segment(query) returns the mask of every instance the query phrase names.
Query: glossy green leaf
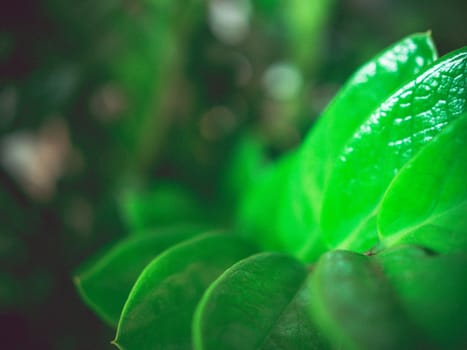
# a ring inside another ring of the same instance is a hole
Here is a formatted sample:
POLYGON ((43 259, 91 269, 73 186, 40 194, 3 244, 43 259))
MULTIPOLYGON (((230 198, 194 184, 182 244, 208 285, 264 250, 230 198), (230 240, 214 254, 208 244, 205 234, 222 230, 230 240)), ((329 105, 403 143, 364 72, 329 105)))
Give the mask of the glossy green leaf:
POLYGON ((378 55, 363 66, 353 75, 323 113, 316 125, 311 131, 304 144, 298 151, 297 163, 288 183, 290 189, 288 200, 289 206, 283 206, 283 210, 278 214, 282 217, 281 224, 283 235, 293 236, 296 243, 293 249, 304 260, 313 262, 324 250, 325 245, 322 239, 322 233, 319 226, 323 192, 337 157, 342 151, 345 144, 351 137, 358 127, 381 102, 386 97, 395 90, 404 82, 413 78, 425 67, 434 61, 437 56, 430 34, 424 33, 410 36, 393 45, 378 55), (287 229, 291 222, 295 222, 295 227, 287 229))
POLYGON ((243 260, 234 265, 221 275, 207 290, 197 308, 193 324, 194 345, 196 350, 236 349, 240 350, 267 349, 295 350, 304 349, 326 349, 327 345, 309 319, 307 312, 309 306, 308 273, 305 266, 288 256, 277 253, 262 253, 243 260))
POLYGON ((341 89, 337 95, 330 103, 310 132, 301 148, 303 173, 304 189, 313 205, 315 219, 319 221, 320 208, 324 189, 337 159, 352 136, 358 128, 368 117, 385 99, 405 82, 411 80, 438 57, 429 32, 410 36, 396 43, 380 53, 357 70, 341 89))
POLYGON ((322 256, 313 272, 311 280, 311 315, 323 332, 333 343, 336 348, 345 349, 408 349, 422 348, 418 330, 414 328, 401 306, 388 281, 381 272, 377 264, 372 262, 369 257, 348 251, 332 251, 322 256))
POLYGON ((185 225, 179 224, 171 227, 153 229, 142 234, 130 237, 120 242, 105 252, 85 263, 75 277, 74 281, 83 300, 104 320, 112 326, 117 326, 123 306, 134 283, 147 264, 163 251, 180 242, 207 230, 197 225, 185 225))
POLYGON ((418 244, 439 251, 465 250, 467 246, 467 114, 464 115, 447 127, 401 170, 387 191, 382 203, 378 220, 380 235, 385 246, 401 243, 409 243, 418 244))
POLYGON ((380 103, 385 98, 394 91, 404 82, 412 79, 426 66, 436 58, 436 52, 429 34, 416 34, 396 43, 367 63, 354 74, 327 108, 301 148, 288 155, 283 159, 255 184, 250 192, 246 194, 239 216, 245 230, 265 247, 293 253, 305 261, 313 261, 324 251, 325 246, 322 240, 319 224, 323 190, 336 158, 357 128, 380 103))
POLYGON ((191 348, 191 322, 194 311, 204 292, 219 275, 236 262, 254 253, 256 249, 237 237, 231 235, 209 234, 179 244, 166 251, 148 265, 138 279, 133 288, 124 307, 117 331, 115 343, 122 349, 128 350, 185 349, 191 348))
POLYGON ((436 349, 464 349, 467 345, 467 298, 467 256, 463 254, 455 254, 432 256, 423 252, 420 248, 407 246, 392 249, 374 257, 380 262, 384 272, 388 278, 410 316, 425 332, 425 336, 436 349))
POLYGON ((321 218, 324 235, 330 246, 355 250, 361 252, 369 249, 377 243, 378 239, 375 216, 386 189, 399 170, 445 127, 460 116, 467 108, 466 80, 467 74, 467 47, 445 56, 391 96, 364 122, 348 143, 336 163, 325 194, 321 218))

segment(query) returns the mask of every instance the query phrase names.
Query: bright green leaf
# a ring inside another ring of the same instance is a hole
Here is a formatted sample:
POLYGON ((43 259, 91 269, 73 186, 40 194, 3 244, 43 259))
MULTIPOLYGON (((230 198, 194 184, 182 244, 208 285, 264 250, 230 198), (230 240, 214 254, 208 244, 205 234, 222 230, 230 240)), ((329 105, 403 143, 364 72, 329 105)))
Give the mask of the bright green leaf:
POLYGON ((421 344, 418 331, 412 325, 401 306, 388 281, 382 274, 378 266, 371 261, 369 257, 348 251, 332 251, 322 256, 313 272, 311 280, 311 315, 323 332, 333 343, 336 348, 345 349, 414 349, 421 344))
POLYGON ((389 184, 403 166, 413 157, 445 127, 460 116, 467 108, 466 80, 467 74, 467 47, 442 58, 387 99, 361 126, 348 143, 336 163, 325 194, 322 212, 322 228, 326 239, 330 246, 355 250, 361 252, 369 249, 378 242, 375 217, 381 200, 389 184))
POLYGON ((274 174, 270 174, 246 196, 244 208, 248 208, 240 213, 242 221, 249 220, 245 230, 256 236, 263 246, 292 253, 307 261, 313 261, 324 251, 325 246, 321 238, 321 231, 318 224, 324 186, 336 158, 346 143, 364 120, 389 94, 393 92, 404 82, 412 79, 426 66, 436 58, 436 52, 429 34, 416 34, 397 43, 381 53, 358 70, 342 89, 325 111, 301 148, 279 161, 274 174))
POLYGON ((429 34, 417 34, 404 39, 384 51, 357 71, 325 111, 301 148, 285 157, 253 186, 252 190, 245 196, 239 216, 242 228, 268 249, 275 249, 292 253, 307 261, 313 261, 324 251, 325 246, 321 238, 321 232, 318 224, 324 186, 332 168, 335 159, 358 127, 373 110, 377 108, 381 101, 398 88, 403 82, 413 79, 422 69, 436 58, 436 53, 429 34))
POLYGON ((305 282, 308 275, 305 266, 288 256, 276 253, 263 253, 247 258, 234 265, 221 275, 207 290, 197 308, 193 324, 195 350, 237 349, 242 350, 265 349, 269 350, 276 349, 284 350, 289 349, 323 349, 328 348, 307 315, 309 299, 308 283, 305 282))
POLYGON ((460 254, 455 254, 436 256, 430 256, 417 247, 407 246, 393 249, 375 256, 383 268, 385 274, 390 281, 411 318, 425 331, 425 335, 437 349, 464 349, 467 345, 467 301, 466 297, 467 293, 467 256, 460 254))
POLYGON ((467 248, 467 114, 465 114, 450 125, 434 139, 413 159, 401 170, 387 191, 382 203, 378 220, 380 235, 383 240, 383 245, 393 245, 399 243, 409 243, 422 245, 438 251, 452 251, 467 248))
POLYGON ((211 234, 195 238, 189 241, 181 243, 164 252, 146 267, 135 284, 124 307, 117 331, 115 343, 122 349, 128 350, 163 349, 190 349, 192 341, 191 336, 191 322, 194 311, 204 292, 215 279, 226 269, 236 262, 254 253, 256 249, 238 238, 230 235, 211 234))
POLYGON ((310 132, 301 148, 304 183, 304 189, 313 205, 315 219, 319 220, 320 207, 324 189, 337 159, 352 136, 358 128, 379 105, 386 98, 404 83, 411 80, 427 66, 437 58, 437 53, 429 33, 411 35, 391 46, 366 63, 354 73, 330 103, 310 132))
POLYGON ((109 324, 116 327, 124 304, 133 285, 146 265, 163 251, 180 242, 207 230, 195 225, 178 225, 170 227, 154 229, 143 234, 130 237, 120 242, 103 254, 97 256, 83 266, 75 277, 74 281, 83 300, 104 320, 109 324))

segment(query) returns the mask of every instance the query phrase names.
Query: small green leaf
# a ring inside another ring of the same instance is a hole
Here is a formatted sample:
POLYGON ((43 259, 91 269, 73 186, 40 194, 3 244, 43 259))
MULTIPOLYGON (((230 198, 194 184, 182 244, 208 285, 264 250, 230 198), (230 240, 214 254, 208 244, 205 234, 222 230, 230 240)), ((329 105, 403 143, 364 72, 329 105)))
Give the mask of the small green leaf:
POLYGON ((248 134, 239 140, 232 153, 229 160, 225 176, 224 185, 229 196, 235 200, 242 197, 247 189, 255 182, 266 167, 267 162, 265 146, 257 135, 248 134))
MULTIPOLYGON (((243 235, 249 239, 257 243, 262 249, 267 250, 287 251, 287 246, 290 246, 291 237, 279 237, 275 223, 282 206, 287 205, 284 196, 284 183, 289 175, 295 162, 294 153, 283 157, 280 162, 272 164, 261 173, 261 178, 255 183, 243 199, 240 205, 237 223, 243 235)), ((295 233, 292 231, 287 231, 291 234, 295 233)))
POLYGON ((313 272, 311 280, 311 315, 323 332, 334 344, 335 348, 350 349, 417 349, 420 344, 419 334, 408 319, 388 281, 383 275, 377 265, 371 261, 369 257, 348 251, 332 251, 322 256, 313 272))
POLYGON ((221 275, 207 290, 197 308, 193 324, 194 343, 196 350, 236 349, 240 350, 267 349, 295 349, 325 349, 327 346, 308 317, 307 310, 309 306, 309 295, 307 279, 308 274, 304 266, 291 257, 277 253, 262 253, 243 260, 234 265, 221 275))
POLYGON ((202 228, 194 225, 177 225, 172 227, 153 229, 142 234, 130 237, 120 242, 109 250, 85 263, 75 277, 74 281, 82 298, 99 316, 109 324, 116 327, 124 304, 133 285, 146 265, 159 254, 173 245, 206 231, 202 228))
POLYGON ((425 253, 419 248, 409 246, 391 249, 374 257, 380 262, 385 274, 390 281, 407 311, 416 324, 425 331, 425 337, 438 349, 464 349, 467 345, 467 301, 466 297, 467 293, 467 256, 463 254, 453 254, 437 256, 431 256, 425 253))
POLYGON ((402 243, 418 244, 439 251, 465 250, 467 246, 467 114, 465 114, 450 125, 429 144, 401 170, 387 191, 382 203, 378 220, 380 236, 386 246, 402 243))
POLYGON ((156 187, 142 191, 127 191, 122 198, 121 202, 122 212, 129 229, 134 233, 140 232, 145 229, 169 224, 180 221, 187 222, 193 222, 200 221, 202 215, 199 204, 193 194, 182 187, 174 184, 164 183, 166 184, 158 184, 156 187))
POLYGON ((467 73, 467 48, 463 48, 442 58, 387 99, 362 125, 347 144, 336 164, 325 194, 321 218, 324 235, 330 246, 361 251, 368 250, 378 242, 375 216, 378 211, 381 200, 388 186, 399 170, 444 128, 466 111, 467 105, 466 83, 467 73))
POLYGON ((204 292, 215 279, 226 269, 236 262, 254 253, 255 249, 244 241, 232 235, 211 234, 195 238, 189 241, 178 244, 162 254, 147 266, 140 276, 132 289, 125 305, 119 323, 115 343, 121 349, 129 350, 160 349, 190 349, 192 344, 191 333, 191 324, 193 313, 204 292))

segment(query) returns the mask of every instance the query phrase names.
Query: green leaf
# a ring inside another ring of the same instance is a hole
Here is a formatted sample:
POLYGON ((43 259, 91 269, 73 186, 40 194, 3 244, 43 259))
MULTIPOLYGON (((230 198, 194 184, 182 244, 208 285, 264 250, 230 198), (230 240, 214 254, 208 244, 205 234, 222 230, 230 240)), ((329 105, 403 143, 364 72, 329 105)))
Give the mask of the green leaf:
POLYGON ((446 128, 435 138, 413 159, 401 170, 387 191, 382 203, 378 220, 380 236, 383 240, 382 244, 388 246, 401 243, 407 243, 418 244, 439 251, 466 250, 467 244, 467 113, 446 128))
POLYGON ((305 266, 288 256, 277 253, 263 253, 248 258, 237 263, 222 274, 209 288, 198 305, 193 323, 194 344, 196 350, 236 349, 240 350, 253 349, 295 349, 326 349, 326 345, 307 315, 307 310, 309 306, 308 275, 305 266))
POLYGON ((229 160, 225 176, 224 185, 230 198, 237 200, 243 196, 245 192, 256 180, 265 169, 267 169, 266 164, 267 163, 266 152, 264 142, 261 141, 258 135, 247 134, 238 141, 237 145, 235 145, 229 160))
POLYGON ((202 213, 198 202, 194 195, 184 188, 178 185, 167 183, 156 185, 152 188, 139 191, 126 191, 121 200, 122 213, 130 230, 136 233, 148 228, 156 227, 182 221, 185 222, 191 222, 202 221, 202 213))
POLYGON ((467 301, 466 297, 467 293, 467 256, 463 254, 454 254, 435 256, 431 256, 425 253, 419 248, 408 246, 395 248, 375 256, 381 264, 385 274, 390 281, 411 318, 425 331, 425 336, 438 349, 462 349, 467 347, 467 301))
POLYGON ((429 34, 417 34, 406 38, 385 50, 358 70, 349 80, 322 115, 317 124, 311 131, 302 147, 288 155, 271 168, 268 174, 258 181, 244 198, 239 215, 241 226, 264 247, 290 252, 306 261, 314 261, 325 249, 319 225, 323 191, 335 160, 358 127, 381 102, 386 97, 393 92, 403 83, 412 79, 426 66, 436 58, 436 52, 429 34))
POLYGON ((313 272, 311 280, 311 315, 323 332, 334 344, 335 348, 350 349, 414 349, 421 345, 418 331, 411 324, 386 278, 382 274, 377 264, 373 263, 369 257, 348 251, 332 251, 322 256, 313 272))
POLYGON ((380 53, 356 71, 330 103, 308 135, 301 149, 304 184, 304 190, 312 202, 314 211, 315 219, 319 221, 320 208, 324 190, 338 156, 342 153, 346 144, 352 137, 359 127, 380 104, 386 98, 405 82, 411 80, 438 57, 429 32, 410 36, 396 43, 380 53))
POLYGON ((83 300, 105 321, 110 325, 116 327, 124 304, 133 285, 146 265, 163 251, 180 242, 207 230, 195 225, 179 225, 170 227, 154 229, 143 234, 130 237, 120 242, 106 252, 95 257, 83 265, 73 280, 83 300))
POLYGON ((330 246, 354 250, 362 252, 369 249, 377 243, 378 239, 375 216, 378 211, 381 200, 389 184, 403 166, 413 157, 445 127, 460 116, 467 108, 467 96, 465 88, 467 73, 467 47, 443 57, 423 72, 414 80, 405 85, 385 101, 361 126, 348 143, 336 163, 325 194, 321 218, 324 235, 330 246))
POLYGON ((322 48, 323 46, 323 33, 330 18, 329 14, 331 13, 335 0, 329 0, 308 1, 294 0, 290 0, 286 2, 279 2, 279 12, 284 18, 288 28, 285 32, 290 35, 289 43, 291 47, 292 56, 299 66, 309 69, 317 68, 316 60, 323 54, 322 48), (314 45, 308 45, 310 37, 314 39, 314 45))
POLYGON ((254 253, 255 249, 239 238, 232 235, 210 234, 187 241, 173 247, 162 254, 147 266, 135 284, 124 307, 117 331, 115 343, 122 349, 128 350, 161 349, 191 349, 191 324, 193 313, 204 292, 213 281, 226 269, 236 262, 254 253))
POLYGON ((187 1, 181 6, 176 1, 165 1, 147 2, 143 13, 139 20, 135 20, 131 13, 123 8, 113 14, 108 35, 118 35, 121 42, 110 52, 113 56, 107 57, 112 80, 121 85, 126 93, 128 102, 123 116, 111 125, 111 131, 115 138, 119 140, 120 151, 118 155, 120 163, 125 160, 124 165, 128 165, 124 170, 137 168, 147 170, 159 153, 171 122, 170 117, 170 106, 168 102, 177 87, 174 72, 182 69, 186 45, 185 36, 199 24, 204 13, 204 7, 201 2, 192 0, 187 1))
MULTIPOLYGON (((286 238, 278 236, 276 221, 281 207, 287 204, 284 197, 284 183, 293 168, 295 154, 290 154, 283 157, 281 161, 270 165, 261 175, 261 177, 254 185, 243 199, 240 205, 237 219, 237 223, 243 235, 249 239, 257 243, 262 249, 267 250, 287 251, 287 246, 292 237, 286 238)), ((293 231, 288 230, 291 235, 293 231)))

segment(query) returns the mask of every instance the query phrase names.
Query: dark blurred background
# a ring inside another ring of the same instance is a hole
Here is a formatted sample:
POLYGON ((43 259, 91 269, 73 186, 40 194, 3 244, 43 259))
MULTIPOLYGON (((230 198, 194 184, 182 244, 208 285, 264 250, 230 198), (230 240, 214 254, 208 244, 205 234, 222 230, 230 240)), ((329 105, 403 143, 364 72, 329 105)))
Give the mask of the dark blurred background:
POLYGON ((4 349, 110 349, 114 332, 94 316, 79 299, 72 283, 73 272, 83 260, 140 225, 156 224, 193 216, 216 225, 229 225, 236 198, 257 164, 274 158, 298 144, 326 104, 346 79, 359 65, 385 47, 411 33, 431 30, 440 55, 465 45, 467 37, 467 2, 463 0, 434 1, 396 0, 204 0, 80 0, 3 0, 0 9, 0 346, 4 349), (139 206, 147 206, 152 203, 142 215, 139 206))

